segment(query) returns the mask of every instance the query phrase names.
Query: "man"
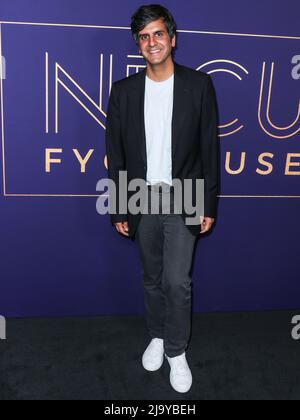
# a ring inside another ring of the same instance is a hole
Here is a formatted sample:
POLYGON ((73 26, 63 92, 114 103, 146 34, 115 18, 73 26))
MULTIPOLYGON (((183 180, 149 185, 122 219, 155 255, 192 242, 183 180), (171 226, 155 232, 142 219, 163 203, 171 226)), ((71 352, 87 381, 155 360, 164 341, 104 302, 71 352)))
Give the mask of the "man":
POLYGON ((149 333, 152 339, 142 358, 143 367, 149 371, 156 371, 162 366, 165 355, 170 365, 170 383, 177 392, 188 392, 192 384, 192 374, 186 359, 186 353, 191 327, 191 279, 190 274, 196 241, 199 235, 210 231, 215 221, 219 186, 219 155, 217 131, 217 110, 215 94, 210 76, 178 64, 172 59, 177 39, 175 20, 167 9, 159 5, 141 6, 132 18, 132 34, 147 65, 145 70, 113 84, 108 109, 106 140, 109 178, 115 182, 117 192, 122 188, 119 179, 120 171, 127 171, 128 182, 134 179, 146 180, 150 203, 154 196, 159 201, 160 211, 156 214, 133 214, 129 211, 111 214, 112 223, 120 234, 137 240, 141 259, 144 285, 146 317, 149 333), (185 210, 180 214, 170 211, 166 215, 163 209, 163 197, 168 196, 174 209, 173 179, 193 181, 193 199, 195 194, 195 180, 204 178, 204 215, 195 226, 187 224, 185 210))

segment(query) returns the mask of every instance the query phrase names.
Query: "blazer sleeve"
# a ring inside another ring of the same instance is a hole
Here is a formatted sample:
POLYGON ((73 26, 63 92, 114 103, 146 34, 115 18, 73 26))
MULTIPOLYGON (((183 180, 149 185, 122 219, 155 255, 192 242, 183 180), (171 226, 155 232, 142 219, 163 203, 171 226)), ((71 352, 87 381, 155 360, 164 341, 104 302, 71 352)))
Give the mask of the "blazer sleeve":
POLYGON ((219 151, 220 142, 218 136, 218 113, 216 96, 211 77, 207 75, 205 82, 202 98, 201 125, 201 155, 204 181, 205 203, 204 202, 205 217, 210 217, 215 218, 217 213, 217 204, 220 187, 220 174, 219 151))
POLYGON ((123 145, 121 131, 120 108, 120 103, 115 82, 113 83, 110 95, 108 106, 106 124, 106 131, 105 138, 106 150, 108 165, 108 178, 114 182, 117 191, 109 190, 109 194, 116 192, 116 215, 110 212, 111 224, 128 221, 128 217, 127 213, 119 213, 119 172, 127 170, 126 169, 125 153, 123 145))

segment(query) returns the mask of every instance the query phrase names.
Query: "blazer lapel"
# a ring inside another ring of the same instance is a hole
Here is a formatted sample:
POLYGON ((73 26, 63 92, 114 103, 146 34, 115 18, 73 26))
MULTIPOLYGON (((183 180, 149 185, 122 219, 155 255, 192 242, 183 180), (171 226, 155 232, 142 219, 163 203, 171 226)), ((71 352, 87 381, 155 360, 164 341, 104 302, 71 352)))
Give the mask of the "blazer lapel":
MULTIPOLYGON (((172 160, 175 157, 176 147, 180 137, 181 131, 188 106, 189 95, 187 95, 189 89, 187 88, 181 66, 174 62, 174 85, 173 104, 172 125, 171 129, 172 135, 172 160)), ((137 119, 135 119, 139 142, 139 146, 144 164, 147 167, 147 153, 146 144, 145 121, 144 109, 145 97, 146 68, 139 73, 136 82, 134 92, 134 111, 137 119)))
POLYGON ((138 135, 137 139, 139 144, 138 144, 142 157, 145 167, 147 164, 146 137, 145 131, 144 112, 145 93, 146 73, 146 68, 138 73, 137 76, 136 82, 134 86, 133 101, 133 108, 132 112, 133 112, 136 130, 138 135))
POLYGON ((182 67, 176 63, 174 63, 175 67, 174 86, 173 112, 172 119, 172 148, 173 168, 174 170, 174 160, 175 156, 176 148, 178 144, 183 137, 184 133, 183 132, 185 116, 186 116, 189 108, 188 104, 189 100, 188 92, 189 92, 182 67))

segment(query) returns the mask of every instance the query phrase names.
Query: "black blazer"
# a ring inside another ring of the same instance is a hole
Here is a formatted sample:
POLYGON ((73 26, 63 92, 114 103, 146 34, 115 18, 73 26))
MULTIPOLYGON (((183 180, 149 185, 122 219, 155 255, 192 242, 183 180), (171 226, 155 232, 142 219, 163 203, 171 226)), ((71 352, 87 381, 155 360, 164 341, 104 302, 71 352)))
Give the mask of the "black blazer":
MULTIPOLYGON (((215 218, 217 210, 217 198, 219 191, 219 150, 217 105, 215 93, 210 76, 199 71, 174 63, 175 68, 174 81, 174 94, 172 128, 172 178, 181 180, 188 179, 205 179, 205 216, 215 218)), ((105 142, 108 161, 108 177, 114 181, 118 188, 119 171, 127 171, 128 177, 128 183, 133 179, 138 178, 146 180, 147 166, 146 140, 144 118, 144 105, 146 69, 129 77, 113 83, 108 106, 105 142)), ((141 215, 119 214, 115 215, 111 214, 111 223, 128 221, 130 238, 134 238, 141 215)), ((187 226, 194 235, 198 235, 200 231, 200 219, 199 225, 187 226)), ((194 216, 183 213, 182 218, 194 216)), ((128 193, 128 200, 133 193, 128 193)), ((195 192, 193 188, 193 197, 195 192)))

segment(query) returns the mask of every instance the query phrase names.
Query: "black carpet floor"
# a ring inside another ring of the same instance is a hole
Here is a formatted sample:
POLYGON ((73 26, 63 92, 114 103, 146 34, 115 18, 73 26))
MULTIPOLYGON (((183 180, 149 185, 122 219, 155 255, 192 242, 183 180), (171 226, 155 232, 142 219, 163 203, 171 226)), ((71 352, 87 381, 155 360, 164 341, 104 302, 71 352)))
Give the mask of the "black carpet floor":
POLYGON ((7 341, 0 341, 0 400, 260 400, 300 400, 300 341, 294 341, 291 336, 292 325, 291 320, 298 311, 288 312, 194 314, 193 319, 193 332, 187 355, 194 379, 191 391, 186 394, 179 394, 173 391, 169 383, 169 368, 167 360, 158 372, 148 373, 142 368, 141 357, 150 340, 147 333, 143 317, 131 316, 122 316, 86 318, 17 319, 7 320, 7 341))

